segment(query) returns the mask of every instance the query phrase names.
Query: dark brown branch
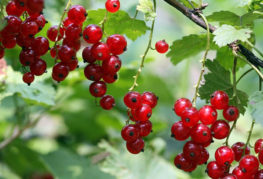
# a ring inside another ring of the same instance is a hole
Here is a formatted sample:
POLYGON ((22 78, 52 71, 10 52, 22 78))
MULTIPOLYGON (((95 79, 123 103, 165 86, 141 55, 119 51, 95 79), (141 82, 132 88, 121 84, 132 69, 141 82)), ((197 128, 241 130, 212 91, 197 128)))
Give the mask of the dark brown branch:
MULTIPOLYGON (((195 10, 190 9, 186 7, 176 0, 163 0, 178 10, 192 21, 204 29, 207 29, 206 25, 202 18, 197 15, 197 13, 195 13, 195 10)), ((253 52, 252 52, 241 44, 235 45, 231 44, 233 45, 229 45, 229 47, 236 51, 237 50, 244 56, 245 56, 248 61, 257 67, 262 67, 263 69, 263 61, 254 55, 253 52)), ((217 28, 209 24, 209 28, 211 33, 213 33, 216 29, 217 28)))

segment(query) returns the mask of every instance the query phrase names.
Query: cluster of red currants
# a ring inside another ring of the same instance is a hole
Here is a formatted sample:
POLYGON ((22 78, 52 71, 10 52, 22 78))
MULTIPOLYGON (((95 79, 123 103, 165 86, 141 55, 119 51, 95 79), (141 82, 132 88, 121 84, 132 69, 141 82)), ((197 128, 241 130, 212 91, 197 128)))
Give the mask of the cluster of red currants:
POLYGON ((191 141, 189 141, 184 145, 183 152, 175 157, 174 163, 176 167, 185 171, 190 172, 194 170, 198 165, 205 164, 209 158, 209 153, 205 148, 209 146, 213 142, 213 138, 216 139, 224 139, 229 135, 230 131, 230 127, 227 121, 235 121, 239 116, 239 110, 233 106, 229 106, 229 97, 225 92, 221 91, 215 91, 211 96, 210 101, 211 105, 206 105, 198 110, 194 107, 189 99, 183 98, 177 100, 174 106, 174 111, 177 115, 181 117, 181 121, 176 122, 171 128, 172 136, 177 140, 182 141, 188 139, 191 135, 191 141), (217 120, 218 115, 217 110, 223 110, 223 115, 226 120, 217 120))
POLYGON ((152 131, 152 124, 150 120, 149 120, 152 115, 152 109, 157 105, 158 99, 158 98, 154 93, 150 92, 145 92, 141 94, 137 92, 130 92, 126 94, 124 98, 124 102, 128 109, 128 113, 129 119, 128 121, 132 121, 136 124, 129 124, 124 127, 121 132, 122 139, 123 138, 126 142, 126 146, 128 151, 133 154, 137 154, 144 150, 144 140, 141 138, 148 136, 152 131))
POLYGON ((28 85, 34 81, 34 76, 40 76, 46 72, 46 62, 40 58, 42 56, 46 54, 49 49, 49 42, 46 38, 42 37, 35 37, 35 35, 41 31, 45 25, 46 21, 42 13, 44 6, 44 0, 13 0, 8 3, 6 7, 6 11, 8 15, 5 18, 7 22, 6 26, 4 28, 0 33, 0 41, 2 45, 0 48, 0 57, 2 58, 4 55, 4 48, 11 49, 18 45, 23 48, 19 56, 20 63, 24 66, 28 66, 31 72, 24 73, 23 79, 28 85), (26 18, 23 22, 20 17, 23 13, 26 18))

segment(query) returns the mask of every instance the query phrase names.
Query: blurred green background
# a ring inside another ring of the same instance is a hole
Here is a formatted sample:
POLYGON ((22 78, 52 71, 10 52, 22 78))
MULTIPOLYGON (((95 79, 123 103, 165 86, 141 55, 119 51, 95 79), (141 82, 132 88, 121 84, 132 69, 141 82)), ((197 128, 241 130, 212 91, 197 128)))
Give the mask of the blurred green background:
MULTIPOLYGON (((54 173, 64 179, 77 178, 83 178, 78 174, 85 172, 84 178, 91 178, 148 179, 168 179, 207 178, 205 171, 205 166, 199 166, 197 170, 189 174, 176 169, 173 164, 173 159, 182 149, 184 142, 179 142, 170 137, 170 129, 173 123, 179 120, 172 110, 173 105, 176 99, 182 97, 193 98, 195 84, 199 75, 201 54, 188 59, 175 66, 165 56, 152 51, 148 55, 145 66, 140 77, 138 92, 151 91, 156 93, 159 98, 158 107, 154 109, 152 119, 154 132, 145 139, 146 143, 145 152, 138 155, 129 154, 125 148, 125 142, 121 139, 120 132, 127 118, 126 109, 122 101, 123 97, 127 92, 133 81, 132 77, 136 72, 140 62, 140 57, 144 52, 147 45, 148 33, 134 41, 128 41, 128 51, 120 57, 124 63, 119 75, 119 79, 114 85, 109 85, 107 93, 115 97, 117 104, 113 111, 104 111, 98 106, 98 102, 89 93, 89 82, 84 79, 82 62, 80 70, 71 73, 65 82, 58 85, 51 84, 50 72, 37 81, 45 81, 45 86, 40 86, 40 93, 47 93, 43 95, 36 94, 37 98, 44 100, 56 98, 54 107, 41 115, 41 119, 35 128, 26 131, 22 136, 0 152, 0 178, 10 179, 25 178, 33 178, 46 173, 54 173)), ((194 24, 176 10, 163 1, 158 1, 156 25, 153 42, 164 39, 170 44, 174 41, 190 34, 205 34, 204 30, 194 24)), ((40 110, 46 110, 47 106, 24 100, 20 95, 16 94, 5 98, 0 102, 0 140, 7 138, 15 125, 23 123, 29 110, 30 117, 38 116, 40 110)), ((231 10, 241 16, 246 11, 236 5, 238 0, 207 0, 209 6, 204 12, 206 16, 213 12, 223 10, 231 10)), ((44 13, 51 25, 57 25, 66 3, 64 0, 45 0, 46 6, 44 13)), ((230 139, 230 144, 239 141, 245 142, 251 121, 251 116, 247 113, 239 118, 237 127, 230 139)), ((258 79, 256 73, 252 72, 242 80, 238 87, 249 94, 257 90, 258 79)), ((73 0, 73 4, 79 4, 85 6, 88 10, 93 9, 104 8, 105 0, 73 0)), ((138 2, 130 0, 121 0, 121 9, 129 13, 132 18, 138 2)), ((263 44, 262 21, 257 21, 254 30, 256 37, 256 42, 259 49, 263 44)), ((7 52, 6 60, 9 64, 16 63, 20 49, 16 48, 7 52)), ((222 145, 223 141, 216 140, 209 148, 210 160, 214 159, 214 152, 217 147, 222 145)), ((262 126, 257 123, 252 138, 252 144, 262 133, 262 126)), ((16 80, 21 80, 19 74, 12 72, 16 80)), ((238 75, 250 68, 246 66, 239 71, 238 75)), ((27 87, 13 86, 18 89, 27 91, 27 87)), ((204 105, 205 101, 198 100, 198 107, 204 105)), ((143 15, 139 13, 138 19, 143 19, 143 15)), ((210 52, 209 56, 214 58, 214 53, 210 52)), ((81 60, 81 52, 78 59, 81 60)), ((51 62, 50 58, 45 57, 51 62)))

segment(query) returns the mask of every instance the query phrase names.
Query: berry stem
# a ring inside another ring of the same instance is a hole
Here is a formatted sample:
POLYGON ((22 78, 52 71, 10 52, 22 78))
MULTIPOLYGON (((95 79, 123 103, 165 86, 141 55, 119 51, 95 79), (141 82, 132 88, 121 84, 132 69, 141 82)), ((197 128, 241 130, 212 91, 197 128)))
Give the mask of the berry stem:
POLYGON ((207 28, 207 44, 205 53, 203 58, 201 62, 202 63, 202 67, 200 75, 197 83, 195 87, 195 92, 192 102, 194 107, 196 106, 196 102, 197 98, 199 95, 199 87, 203 77, 203 75, 205 71, 205 63, 207 58, 208 52, 210 49, 210 33, 209 26, 208 22, 206 18, 203 14, 199 13, 199 14, 202 18, 206 24, 207 28))
POLYGON ((139 11, 138 12, 137 8, 134 16, 133 19, 136 19, 139 11))
MULTIPOLYGON (((138 83, 137 82, 140 75, 142 71, 142 69, 144 66, 144 62, 148 53, 152 46, 152 41, 154 29, 155 22, 155 18, 152 22, 151 29, 150 33, 149 40, 146 50, 143 56, 142 57, 141 63, 139 68, 135 76, 134 75, 134 80, 133 84, 129 90, 129 91, 133 91, 138 85, 138 83)), ((154 4, 154 10, 156 13, 156 0, 153 0, 154 4)))
MULTIPOLYGON (((104 19, 103 20, 101 24, 102 28, 102 32, 105 33, 104 31, 105 31, 105 24, 107 20, 108 16, 108 11, 106 10, 104 19)), ((105 34, 105 35, 106 35, 107 34, 105 34)))

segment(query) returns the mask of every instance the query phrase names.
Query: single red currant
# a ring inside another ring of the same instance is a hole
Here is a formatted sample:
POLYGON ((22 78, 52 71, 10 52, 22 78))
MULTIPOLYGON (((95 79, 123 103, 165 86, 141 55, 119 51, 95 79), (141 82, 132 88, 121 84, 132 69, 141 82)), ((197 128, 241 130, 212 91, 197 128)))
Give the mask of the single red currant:
POLYGON ((106 73, 114 74, 116 73, 120 70, 122 63, 118 56, 112 56, 108 59, 103 61, 102 66, 102 68, 105 74, 106 73))
POLYGON ((116 74, 103 74, 102 79, 103 77, 104 82, 109 83, 110 84, 115 82, 118 78, 117 72, 116 74))
POLYGON ((219 165, 217 162, 213 161, 212 161, 208 163, 206 171, 209 177, 213 178, 214 179, 218 179, 224 176, 225 172, 225 168, 224 167, 219 165))
POLYGON ((10 34, 12 34, 17 35, 20 31, 20 26, 22 22, 22 21, 19 17, 15 16, 6 16, 5 19, 7 20, 7 24, 4 29, 6 31, 10 34))
POLYGON ((29 66, 34 63, 35 59, 35 54, 33 50, 27 49, 29 50, 22 50, 20 53, 19 57, 20 63, 24 66, 29 66))
POLYGON ((199 165, 206 164, 209 158, 209 153, 202 145, 201 150, 201 157, 197 164, 199 165))
POLYGON ((217 112, 212 106, 206 105, 202 107, 199 111, 199 117, 201 122, 206 125, 210 125, 214 123, 217 119, 217 112))
POLYGON ((220 109, 218 110, 224 109, 228 107, 229 99, 229 98, 226 92, 222 91, 215 91, 211 96, 210 100, 211 104, 215 109, 220 109))
POLYGON ((102 29, 99 26, 92 24, 88 26, 84 29, 83 34, 83 36, 84 40, 88 43, 94 44, 99 42, 101 39, 103 35, 102 29))
POLYGON ((2 40, 2 44, 4 48, 11 49, 15 47, 16 45, 16 38, 11 36, 8 38, 3 38, 2 40))
POLYGON ((71 61, 67 63, 64 63, 67 67, 68 65, 69 71, 74 71, 78 66, 78 60, 71 60, 71 61))
POLYGON ((119 0, 107 0, 105 4, 106 10, 109 12, 114 13, 118 11, 120 7, 120 3, 119 0))
POLYGON ((58 63, 53 67, 52 76, 55 81, 59 82, 64 81, 66 77, 67 77, 69 73, 69 69, 67 65, 66 65, 61 62, 59 63, 58 63))
POLYGON ((191 107, 186 109, 185 109, 182 114, 181 116, 183 124, 188 127, 192 127, 196 125, 198 123, 199 119, 199 114, 197 109, 193 107, 191 107))
POLYGON ((174 105, 174 111, 178 116, 182 116, 183 112, 186 108, 191 108, 192 106, 192 104, 190 100, 185 98, 181 98, 177 100, 174 105))
POLYGON ((86 19, 87 13, 84 7, 79 5, 75 5, 71 6, 71 7, 68 12, 68 17, 70 21, 77 25, 81 25, 85 20, 86 19))
POLYGON ((230 165, 234 160, 235 155, 233 151, 230 147, 225 146, 221 146, 223 147, 219 147, 216 151, 215 154, 215 158, 218 165, 225 166, 230 166, 230 165))
POLYGON ((115 105, 115 101, 114 97, 109 95, 106 95, 102 97, 100 101, 100 105, 103 109, 107 110, 111 110, 115 105))
POLYGON ((63 22, 63 26, 66 28, 67 27, 71 24, 73 24, 73 22, 67 17, 66 17, 63 22))
POLYGON ((96 81, 98 82, 93 82, 90 86, 89 90, 92 96, 96 97, 100 97, 104 96, 107 90, 107 88, 106 84, 102 81, 96 81))
POLYGON ((234 144, 233 143, 232 147, 231 147, 234 152, 235 156, 235 160, 237 161, 241 161, 240 160, 243 154, 243 153, 245 149, 245 153, 246 155, 250 154, 250 149, 247 145, 246 149, 243 148, 245 148, 245 144, 242 142, 238 142, 234 144))
POLYGON ((227 108, 223 110, 223 115, 225 119, 229 121, 233 121, 237 120, 239 116, 239 112, 238 108, 237 108, 233 106, 228 106, 227 108))
POLYGON ((92 81, 98 81, 102 78, 102 74, 103 75, 101 66, 100 66, 96 64, 90 64, 84 69, 84 73, 86 77, 86 78, 92 81))
POLYGON ((126 143, 126 147, 130 153, 135 154, 137 154, 143 151, 144 149, 144 140, 140 138, 136 139, 138 140, 132 142, 128 142, 126 143))
POLYGON ((239 166, 243 172, 248 174, 249 175, 253 175, 258 171, 259 167, 259 162, 257 158, 255 156, 251 155, 246 155, 242 158, 241 159, 239 163, 239 166))
POLYGON ((137 122, 136 125, 139 129, 140 131, 140 137, 145 137, 149 135, 152 131, 152 124, 150 120, 148 120, 143 122, 141 121, 137 122))
POLYGON ((34 74, 30 72, 28 72, 23 75, 23 80, 26 84, 30 85, 34 80, 34 74))
POLYGON ((142 104, 148 104, 152 109, 157 105, 158 99, 158 98, 154 93, 150 92, 144 92, 142 95, 142 104))
POLYGON ((183 154, 188 161, 193 161, 191 162, 197 163, 201 158, 201 156, 202 146, 193 142, 194 141, 189 141, 184 145, 183 150, 183 154))
POLYGON ((50 40, 54 42, 57 40, 60 41, 63 37, 65 32, 64 28, 60 27, 62 28, 59 28, 60 33, 59 34, 58 36, 58 26, 56 25, 51 27, 50 27, 47 32, 47 36, 49 39, 50 40))
POLYGON ((141 97, 140 93, 136 92, 130 92, 126 94, 124 98, 124 102, 127 107, 133 109, 139 108, 141 105, 141 97))
POLYGON ((80 38, 82 34, 82 28, 79 26, 75 24, 71 24, 66 28, 65 32, 66 38, 70 40, 75 40, 80 38))
POLYGON ((66 45, 62 45, 64 46, 61 46, 58 52, 58 56, 61 61, 67 63, 71 61, 71 60, 75 60, 76 58, 76 52, 75 50, 71 48, 66 45))
POLYGON ((34 51, 36 55, 37 56, 41 56, 46 54, 49 49, 49 43, 48 39, 47 39, 43 37, 38 37, 34 39, 32 48, 34 51))
POLYGON ((51 57, 54 58, 57 56, 57 53, 60 47, 60 45, 56 45, 56 48, 55 46, 51 48, 50 53, 51 57))
POLYGON ((14 1, 9 1, 9 2, 6 7, 6 11, 8 15, 13 15, 19 17, 22 15, 23 11, 23 9, 18 8, 15 3, 14 1))
POLYGON ((84 61, 84 62, 93 63, 97 60, 92 56, 91 51, 91 47, 87 47, 85 48, 84 49, 82 53, 82 57, 84 61))
POLYGON ((157 52, 162 53, 166 53, 168 51, 169 47, 169 46, 166 42, 165 40, 161 40, 163 41, 158 41, 155 46, 155 47, 157 51, 157 52))
POLYGON ((109 48, 111 53, 115 55, 118 55, 122 54, 125 50, 126 52, 127 46, 127 42, 124 36, 118 34, 114 34, 116 35, 113 35, 107 38, 107 42, 106 42, 109 48))
POLYGON ((142 104, 141 107, 137 108, 136 113, 137 118, 138 120, 143 122, 149 120, 150 116, 151 118, 152 113, 152 109, 149 105, 145 104, 142 104))
POLYGON ((232 172, 232 174, 236 176, 237 179, 248 179, 250 177, 248 173, 247 172, 242 170, 242 167, 241 169, 238 165, 237 168, 236 166, 232 172))
POLYGON ((30 71, 36 76, 40 76, 46 72, 47 66, 46 62, 44 60, 40 59, 36 59, 34 63, 30 65, 30 71))
POLYGON ((230 127, 228 123, 226 121, 222 120, 219 120, 215 122, 211 127, 211 131, 214 138, 219 139, 223 139, 227 137, 229 135, 230 131, 230 127))
POLYGON ((14 0, 15 4, 17 7, 17 8, 22 10, 25 11, 27 7, 27 0, 14 0))
POLYGON ((178 169, 185 170, 190 169, 192 166, 192 162, 188 161, 183 154, 184 153, 181 153, 177 155, 174 160, 174 164, 178 169))
POLYGON ((174 123, 171 129, 172 137, 174 137, 176 140, 183 141, 189 138, 190 134, 190 131, 191 129, 185 126, 184 126, 182 121, 177 121, 179 122, 174 123))
POLYGON ((37 23, 33 21, 25 21, 21 24, 20 29, 20 33, 24 35, 24 36, 28 36, 32 37, 39 32, 38 31, 39 28, 37 23))
POLYGON ((95 59, 100 60, 107 60, 110 56, 110 52, 107 44, 100 42, 95 44, 94 44, 91 50, 92 55, 95 59))
POLYGON ((193 141, 199 144, 204 144, 212 140, 211 129, 210 131, 209 127, 203 124, 198 124, 191 129, 191 133, 190 134, 193 141))
POLYGON ((255 143, 254 147, 255 153, 259 153, 260 150, 263 149, 263 139, 258 139, 255 143))
POLYGON ((39 14, 43 11, 44 5, 44 0, 27 0, 27 6, 29 10, 33 13, 37 13, 39 14))
POLYGON ((71 48, 72 48, 76 51, 78 51, 79 50, 81 46, 81 42, 80 39, 74 39, 64 38, 63 41, 63 43, 61 44, 66 45, 71 48))
POLYGON ((16 38, 16 42, 20 47, 25 48, 31 48, 33 46, 34 38, 34 37, 27 36, 23 36, 21 33, 17 35, 16 38))
POLYGON ((137 126, 133 124, 130 124, 126 126, 122 129, 121 133, 122 137, 125 141, 131 142, 136 141, 139 137, 140 131, 138 127, 139 126, 137 126))

